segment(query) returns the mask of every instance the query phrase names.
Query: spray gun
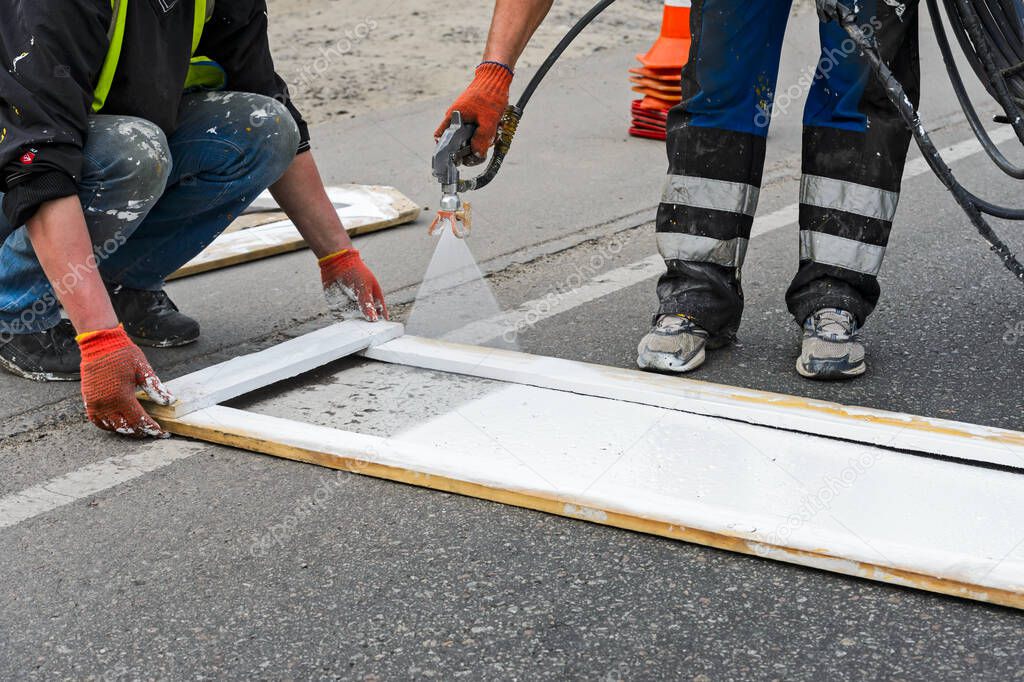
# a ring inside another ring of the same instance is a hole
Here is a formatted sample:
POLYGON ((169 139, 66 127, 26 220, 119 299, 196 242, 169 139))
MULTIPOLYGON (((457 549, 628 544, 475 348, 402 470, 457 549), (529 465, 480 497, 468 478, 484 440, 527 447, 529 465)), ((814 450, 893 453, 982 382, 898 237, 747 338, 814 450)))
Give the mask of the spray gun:
POLYGON ((616 0, 598 0, 597 4, 584 15, 560 41, 541 65, 524 90, 516 104, 507 106, 501 117, 490 163, 482 174, 474 178, 460 180, 458 169, 459 164, 471 165, 477 157, 472 153, 470 142, 476 129, 476 124, 463 122, 460 112, 452 112, 449 126, 439 140, 432 159, 433 175, 441 183, 442 197, 437 216, 429 228, 429 234, 433 235, 439 230, 450 228, 457 237, 463 238, 468 235, 471 228, 470 204, 461 200, 460 193, 483 188, 496 176, 510 147, 526 105, 547 73, 579 33, 616 0))
POLYGON ((471 228, 471 208, 468 202, 464 203, 459 195, 459 164, 469 160, 473 155, 470 142, 477 128, 476 124, 463 122, 460 112, 456 111, 451 114, 450 124, 439 139, 432 159, 433 175, 441 184, 442 195, 437 216, 429 228, 429 234, 434 235, 438 230, 451 229, 456 236, 460 238, 467 236, 471 228))
POLYGON ((428 231, 431 236, 441 230, 450 229, 458 238, 465 238, 471 230, 471 205, 460 198, 460 193, 482 188, 495 177, 509 149, 521 115, 521 108, 511 104, 505 111, 499 123, 498 133, 490 163, 483 173, 475 178, 460 179, 459 164, 471 165, 474 159, 480 159, 473 154, 470 142, 477 128, 476 124, 463 121, 459 111, 452 112, 449 126, 439 139, 432 158, 433 175, 441 184, 442 196, 437 214, 428 231))

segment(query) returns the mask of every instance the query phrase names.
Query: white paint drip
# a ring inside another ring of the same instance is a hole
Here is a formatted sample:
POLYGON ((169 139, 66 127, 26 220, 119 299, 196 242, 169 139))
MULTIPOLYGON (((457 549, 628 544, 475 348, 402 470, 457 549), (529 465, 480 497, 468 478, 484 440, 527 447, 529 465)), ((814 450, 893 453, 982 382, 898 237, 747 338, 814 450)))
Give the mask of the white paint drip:
POLYGON ((28 57, 31 51, 31 47, 35 45, 35 39, 33 35, 30 39, 30 49, 19 54, 12 62, 12 67, 9 73, 16 74, 19 62, 28 57))
POLYGON ((108 215, 113 216, 120 220, 128 222, 136 220, 141 216, 141 214, 133 211, 124 211, 116 209, 110 209, 104 212, 108 215))
POLYGON ((139 120, 126 119, 119 122, 116 127, 117 134, 130 139, 140 139, 144 144, 140 145, 145 153, 153 160, 165 165, 169 161, 166 141, 161 130, 153 124, 139 120))

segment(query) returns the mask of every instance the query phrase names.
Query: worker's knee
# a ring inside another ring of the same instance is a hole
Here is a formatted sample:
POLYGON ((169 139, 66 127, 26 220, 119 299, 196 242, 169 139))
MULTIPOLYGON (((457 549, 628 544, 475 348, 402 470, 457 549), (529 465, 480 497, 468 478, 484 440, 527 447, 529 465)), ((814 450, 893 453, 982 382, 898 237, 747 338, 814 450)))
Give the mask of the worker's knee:
POLYGON ((237 92, 209 92, 195 95, 186 100, 185 117, 189 123, 204 131, 201 137, 209 139, 208 144, 218 149, 217 153, 207 153, 202 162, 206 173, 211 173, 222 179, 234 181, 243 179, 254 184, 262 184, 264 188, 278 179, 294 158, 299 144, 300 135, 296 123, 285 105, 276 99, 258 94, 237 92))
POLYGON ((294 155, 299 143, 300 135, 298 127, 286 106, 280 101, 276 99, 259 95, 250 95, 252 108, 249 119, 253 128, 265 133, 268 141, 285 153, 294 155))
POLYGON ((249 117, 249 124, 255 135, 261 140, 255 152, 260 158, 259 164, 264 167, 267 177, 272 178, 267 182, 273 182, 285 171, 295 157, 300 141, 300 134, 296 123, 285 105, 276 99, 257 95, 249 95, 251 107, 249 117))
POLYGON ((152 122, 140 118, 120 116, 95 116, 90 119, 84 151, 83 186, 95 185, 99 191, 105 190, 112 191, 119 187, 130 188, 139 202, 149 198, 153 203, 163 194, 171 169, 172 162, 167 139, 162 130, 152 122))

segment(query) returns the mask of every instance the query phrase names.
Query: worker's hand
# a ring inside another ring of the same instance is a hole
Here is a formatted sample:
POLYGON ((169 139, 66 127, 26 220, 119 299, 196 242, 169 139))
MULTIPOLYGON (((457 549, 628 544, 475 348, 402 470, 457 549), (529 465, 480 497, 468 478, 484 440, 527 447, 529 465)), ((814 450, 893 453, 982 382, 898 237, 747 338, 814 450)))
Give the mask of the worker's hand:
POLYGON ((476 123, 478 127, 472 139, 471 144, 475 159, 468 159, 465 165, 473 165, 486 159, 488 149, 495 140, 500 119, 508 103, 512 72, 508 67, 492 62, 484 62, 477 67, 475 78, 465 91, 452 104, 434 135, 437 140, 449 125, 452 112, 459 111, 464 122, 476 123))
POLYGON ((138 438, 150 437, 163 438, 170 436, 142 409, 135 392, 140 388, 158 405, 171 405, 175 399, 160 381, 141 351, 128 337, 121 326, 112 329, 81 334, 77 338, 81 351, 81 389, 89 420, 101 429, 138 438))
POLYGON ((839 0, 816 0, 817 13, 821 22, 826 23, 833 21, 845 20, 853 16, 853 13, 849 7, 839 0))
POLYGON ((361 259, 358 250, 351 248, 334 253, 319 260, 323 285, 329 307, 334 314, 342 318, 347 317, 353 306, 357 306, 360 314, 368 321, 375 322, 381 319, 389 319, 381 287, 373 274, 361 259))

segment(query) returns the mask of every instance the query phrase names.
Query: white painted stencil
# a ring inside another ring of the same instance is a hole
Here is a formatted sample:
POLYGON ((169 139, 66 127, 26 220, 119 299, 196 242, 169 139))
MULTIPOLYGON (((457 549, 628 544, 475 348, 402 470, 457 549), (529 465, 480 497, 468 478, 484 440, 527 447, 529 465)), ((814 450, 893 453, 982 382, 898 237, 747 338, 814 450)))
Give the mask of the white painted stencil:
POLYGON ((577 500, 581 504, 739 536, 751 540, 844 557, 848 559, 1016 590, 1024 590, 1024 475, 954 463, 852 443, 664 409, 525 386, 507 386, 397 435, 388 442, 425 448, 421 461, 405 461, 406 465, 510 489, 549 493, 577 500))

